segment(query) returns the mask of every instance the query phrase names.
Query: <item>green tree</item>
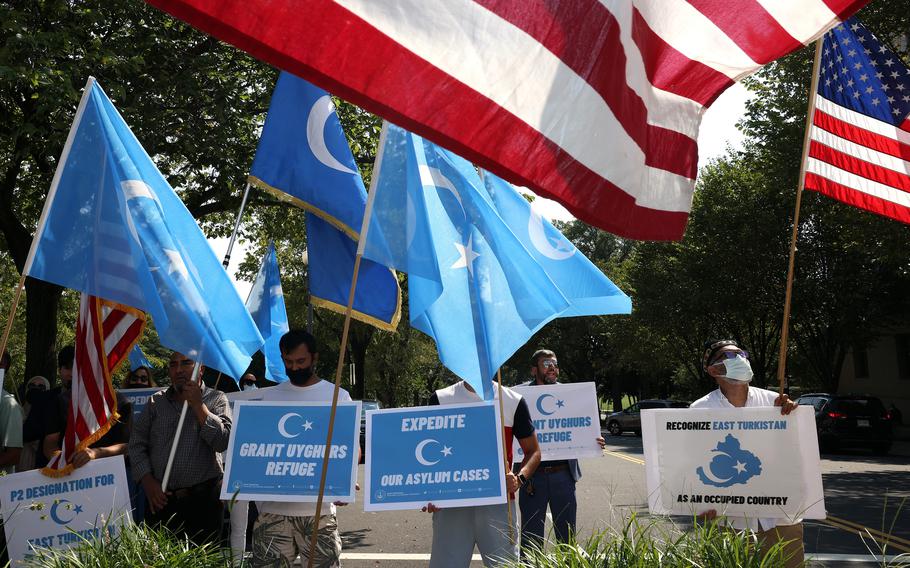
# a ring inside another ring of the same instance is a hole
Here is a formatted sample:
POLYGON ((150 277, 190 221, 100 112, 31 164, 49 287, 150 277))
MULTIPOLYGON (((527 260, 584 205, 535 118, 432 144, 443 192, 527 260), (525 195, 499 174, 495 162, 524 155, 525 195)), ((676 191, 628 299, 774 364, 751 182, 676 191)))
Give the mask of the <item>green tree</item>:
MULTIPOLYGON (((0 232, 7 253, 21 272, 38 218, 87 76, 95 75, 151 156, 194 216, 204 223, 210 235, 228 234, 257 141, 257 133, 276 71, 246 55, 145 5, 131 0, 39 0, 32 2, 0 1, 0 107, 5 118, 0 125, 0 232)), ((54 285, 29 279, 26 285, 26 374, 53 376, 58 304, 62 290, 54 285)), ((269 201, 261 196, 252 203, 269 201)))

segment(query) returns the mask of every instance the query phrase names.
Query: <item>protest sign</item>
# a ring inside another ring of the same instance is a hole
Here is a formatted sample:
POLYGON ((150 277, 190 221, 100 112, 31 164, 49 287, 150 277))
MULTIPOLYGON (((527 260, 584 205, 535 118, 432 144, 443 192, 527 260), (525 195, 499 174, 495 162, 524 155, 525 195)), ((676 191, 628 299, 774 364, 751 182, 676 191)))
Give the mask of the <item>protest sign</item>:
POLYGON ((329 463, 324 495, 325 500, 354 502, 359 445, 360 402, 339 402, 337 407, 331 448, 327 453, 325 446, 332 404, 325 402, 292 402, 235 400, 234 405, 234 424, 232 428, 226 460, 226 468, 221 497, 226 500, 236 499, 294 502, 317 502, 324 455, 328 453, 329 463))
POLYGON ((164 389, 164 387, 153 387, 149 388, 121 389, 117 392, 128 400, 132 406, 132 416, 137 417, 144 409, 152 395, 164 389))
POLYGON ((91 461, 71 474, 60 478, 48 477, 35 470, 0 477, 0 503, 9 556, 14 567, 33 554, 33 548, 66 548, 106 533, 114 535, 123 524, 132 522, 128 484, 123 455, 91 461))
POLYGON ((786 519, 789 524, 800 518, 826 518, 814 415, 811 407, 799 407, 788 416, 781 416, 779 408, 710 409, 659 409, 642 411, 641 418, 650 512, 658 514, 696 514, 713 509, 721 514, 760 518, 786 519))
MULTIPOLYGON (((545 385, 528 385, 512 387, 512 390, 522 395, 527 403, 540 447, 543 460, 561 460, 603 456, 603 451, 597 441, 601 435, 595 386, 593 382, 545 385)), ((525 458, 519 443, 512 443, 515 449, 513 461, 519 463, 525 458)))
POLYGON ((457 507, 506 503, 501 424, 496 406, 490 402, 367 411, 366 416, 365 510, 370 511, 420 508, 430 502, 439 507, 457 507))

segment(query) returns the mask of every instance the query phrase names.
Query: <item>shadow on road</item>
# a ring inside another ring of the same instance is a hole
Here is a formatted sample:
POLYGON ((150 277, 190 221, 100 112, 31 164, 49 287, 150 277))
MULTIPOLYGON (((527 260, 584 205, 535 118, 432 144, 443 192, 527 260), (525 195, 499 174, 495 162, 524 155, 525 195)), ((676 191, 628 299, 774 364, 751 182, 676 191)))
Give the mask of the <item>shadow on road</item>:
POLYGON ((365 547, 369 545, 366 541, 368 535, 372 530, 364 527, 363 529, 359 529, 347 531, 341 531, 340 535, 341 535, 343 545, 343 549, 348 550, 365 547))

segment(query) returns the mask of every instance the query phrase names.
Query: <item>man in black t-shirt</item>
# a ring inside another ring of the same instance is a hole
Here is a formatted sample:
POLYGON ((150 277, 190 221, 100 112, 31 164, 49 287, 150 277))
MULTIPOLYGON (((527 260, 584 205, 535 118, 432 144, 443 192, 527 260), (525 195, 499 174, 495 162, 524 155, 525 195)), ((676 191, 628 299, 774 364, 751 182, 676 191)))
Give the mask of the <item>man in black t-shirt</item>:
MULTIPOLYGON (((430 568, 463 568, 470 564, 475 543, 487 567, 514 562, 518 556, 518 518, 513 495, 534 472, 540 460, 540 451, 527 405, 520 395, 507 388, 503 388, 504 441, 510 464, 512 459, 512 439, 517 438, 525 456, 517 471, 507 473, 507 487, 509 498, 507 504, 468 507, 438 508, 429 502, 422 510, 433 513, 433 535, 430 568), (509 509, 511 509, 512 527, 508 525, 509 509)), ((477 402, 482 400, 468 384, 462 381, 450 387, 436 391, 430 400, 430 404, 456 404, 477 402)), ((498 406, 499 389, 494 387, 495 400, 498 406)))

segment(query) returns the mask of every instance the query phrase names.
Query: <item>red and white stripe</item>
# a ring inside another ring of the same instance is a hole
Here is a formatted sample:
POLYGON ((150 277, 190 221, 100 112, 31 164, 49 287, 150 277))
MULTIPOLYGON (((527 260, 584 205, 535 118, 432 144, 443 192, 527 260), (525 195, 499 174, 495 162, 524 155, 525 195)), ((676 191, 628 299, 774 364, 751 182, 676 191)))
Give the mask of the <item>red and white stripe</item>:
POLYGON ((817 191, 848 204, 910 224, 910 122, 905 121, 900 128, 838 105, 818 95, 810 135, 810 144, 806 158, 805 188, 817 191))
POLYGON ((111 375, 122 361, 127 360, 129 352, 142 335, 145 323, 145 315, 140 311, 82 293, 75 342, 75 357, 71 387, 71 403, 67 410, 67 424, 61 452, 52 458, 43 472, 53 476, 67 475, 73 468, 71 461, 74 454, 88 447, 103 436, 110 428, 118 417, 115 391, 111 382, 111 375))
POLYGON ((691 204, 697 165, 697 135, 702 113, 726 87, 767 63, 812 41, 828 27, 859 9, 865 0, 149 0, 146 1, 264 60, 296 74, 449 149, 508 180, 563 203, 578 218, 623 236, 644 239, 677 239, 682 236, 691 204))

